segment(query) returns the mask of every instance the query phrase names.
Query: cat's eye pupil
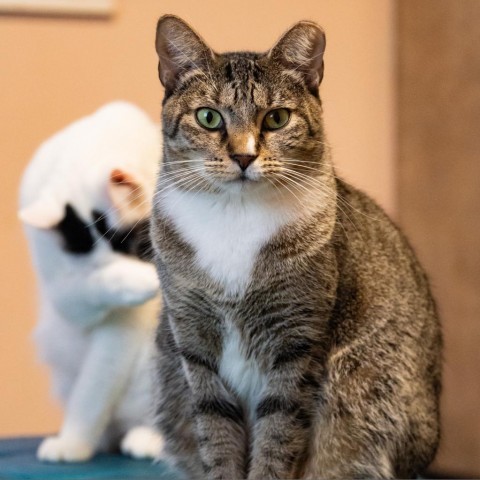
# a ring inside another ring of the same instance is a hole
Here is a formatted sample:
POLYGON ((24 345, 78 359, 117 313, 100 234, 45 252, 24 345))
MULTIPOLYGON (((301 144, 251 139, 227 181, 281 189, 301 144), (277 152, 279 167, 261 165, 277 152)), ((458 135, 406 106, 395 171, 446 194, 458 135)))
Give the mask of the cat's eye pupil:
POLYGON ((276 110, 273 114, 273 118, 275 123, 280 123, 280 113, 277 111, 276 110))
POLYGON ((208 124, 212 123, 213 119, 213 113, 210 111, 208 111, 206 115, 206 120, 208 124))

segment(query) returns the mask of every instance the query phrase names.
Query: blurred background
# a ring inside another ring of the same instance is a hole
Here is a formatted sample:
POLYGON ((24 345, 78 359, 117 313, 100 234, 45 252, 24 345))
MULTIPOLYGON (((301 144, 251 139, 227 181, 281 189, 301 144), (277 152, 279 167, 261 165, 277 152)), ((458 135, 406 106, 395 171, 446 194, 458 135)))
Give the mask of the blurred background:
POLYGON ((174 13, 189 21, 216 51, 247 49, 266 51, 286 28, 302 18, 317 21, 326 31, 325 77, 321 87, 326 126, 339 174, 372 195, 406 231, 431 278, 444 326, 445 348, 442 445, 432 471, 449 476, 480 476, 480 13, 480 0, 245 0, 236 2, 171 0, 89 0, 91 13, 74 11, 77 0, 48 1, 42 3, 73 6, 69 14, 55 10, 17 13, 23 1, 0 0, 0 155, 1 169, 0 210, 0 303, 4 313, 0 325, 0 436, 42 434, 58 430, 62 413, 49 394, 48 371, 36 361, 31 336, 36 314, 35 282, 20 224, 16 217, 18 186, 23 170, 42 141, 72 121, 90 113, 103 104, 116 99, 131 100, 156 119, 160 118, 162 90, 158 81, 154 37, 156 21, 161 14, 174 13))

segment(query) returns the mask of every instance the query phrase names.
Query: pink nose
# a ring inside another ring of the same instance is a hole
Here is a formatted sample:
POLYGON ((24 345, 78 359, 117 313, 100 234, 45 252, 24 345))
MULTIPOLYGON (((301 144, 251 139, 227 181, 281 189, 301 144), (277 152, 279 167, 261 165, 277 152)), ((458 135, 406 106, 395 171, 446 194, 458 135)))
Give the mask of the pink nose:
POLYGON ((245 171, 248 167, 257 157, 257 155, 241 154, 231 154, 230 157, 234 162, 238 163, 242 171, 245 171))

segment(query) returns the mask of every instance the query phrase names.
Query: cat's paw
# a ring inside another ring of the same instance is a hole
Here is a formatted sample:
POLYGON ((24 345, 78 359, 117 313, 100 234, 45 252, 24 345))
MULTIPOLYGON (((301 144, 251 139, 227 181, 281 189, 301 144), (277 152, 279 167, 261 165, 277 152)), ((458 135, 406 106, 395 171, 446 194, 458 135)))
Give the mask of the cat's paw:
POLYGON ((109 305, 131 307, 143 304, 157 295, 160 289, 159 281, 155 267, 151 264, 141 261, 126 259, 121 259, 104 270, 104 282, 107 286, 107 293, 104 299, 109 305))
POLYGON ((122 453, 138 459, 144 458, 159 459, 163 450, 164 441, 161 435, 153 429, 145 426, 138 426, 129 430, 122 440, 120 447, 122 453))
POLYGON ((142 304, 151 299, 160 292, 160 284, 156 270, 152 264, 143 264, 138 268, 130 272, 129 280, 122 294, 122 305, 129 306, 134 306, 142 304))
POLYGON ((93 447, 87 442, 83 440, 75 438, 68 438, 60 436, 52 436, 44 439, 38 448, 37 453, 37 458, 42 461, 51 462, 83 462, 92 458, 94 451, 93 447))

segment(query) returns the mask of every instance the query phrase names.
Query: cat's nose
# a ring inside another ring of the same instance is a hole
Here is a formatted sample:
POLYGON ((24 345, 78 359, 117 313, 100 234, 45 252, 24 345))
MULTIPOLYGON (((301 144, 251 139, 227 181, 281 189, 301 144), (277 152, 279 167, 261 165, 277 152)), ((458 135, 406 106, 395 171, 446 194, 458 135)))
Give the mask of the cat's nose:
POLYGON ((230 158, 239 165, 242 171, 245 171, 252 162, 256 159, 258 155, 242 154, 230 154, 230 158))

